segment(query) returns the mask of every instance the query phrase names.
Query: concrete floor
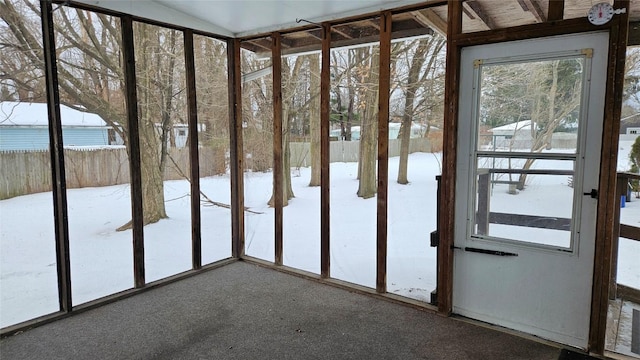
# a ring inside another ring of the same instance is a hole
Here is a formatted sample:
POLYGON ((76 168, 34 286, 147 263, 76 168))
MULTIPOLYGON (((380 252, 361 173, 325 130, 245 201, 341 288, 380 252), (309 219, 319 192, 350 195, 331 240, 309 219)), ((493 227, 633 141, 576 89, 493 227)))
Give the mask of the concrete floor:
POLYGON ((560 349, 516 336, 398 304, 351 292, 244 262, 235 262, 226 266, 36 328, 0 341, 0 358, 5 359, 460 359, 557 359, 560 349))

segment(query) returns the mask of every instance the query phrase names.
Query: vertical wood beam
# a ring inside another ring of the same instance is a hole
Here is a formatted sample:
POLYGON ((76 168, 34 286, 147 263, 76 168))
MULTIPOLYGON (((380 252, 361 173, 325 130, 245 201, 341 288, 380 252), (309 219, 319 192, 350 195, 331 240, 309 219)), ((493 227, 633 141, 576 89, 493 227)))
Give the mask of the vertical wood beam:
MULTIPOLYGON (((599 182, 600 189, 597 206, 596 241, 589 342, 589 349, 598 354, 604 353, 608 304, 608 297, 612 251, 613 243, 618 236, 615 230, 616 182, 617 160, 621 112, 623 93, 627 41, 629 22, 628 11, 623 14, 616 15, 611 23, 609 45, 609 53, 605 102, 599 182)), ((629 9, 630 0, 614 0, 615 9, 624 8, 629 9)))
POLYGON ((49 140, 52 176, 52 186, 54 218, 56 253, 56 262, 59 310, 63 312, 70 312, 72 308, 71 277, 70 264, 69 238, 67 208, 66 185, 64 157, 63 137, 61 121, 57 66, 52 4, 50 1, 40 1, 43 44, 47 101, 49 132, 49 140))
POLYGON ((138 108, 133 29, 133 21, 130 15, 121 16, 122 43, 125 96, 127 112, 127 139, 129 146, 129 161, 131 188, 132 222, 134 279, 134 284, 137 289, 145 286, 144 242, 143 225, 143 203, 141 169, 141 162, 138 119, 138 108))
POLYGON ((275 217, 275 265, 282 265, 283 241, 283 168, 282 117, 282 80, 281 33, 275 32, 271 35, 272 39, 272 64, 273 86, 273 171, 273 202, 275 217))
POLYGON ((241 73, 240 50, 240 40, 236 39, 229 39, 227 43, 228 92, 229 122, 230 147, 231 211, 232 241, 232 257, 241 259, 244 255, 244 200, 243 165, 244 161, 243 146, 242 109, 241 73))
POLYGON ((438 295, 438 312, 444 315, 450 315, 452 308, 453 269, 453 252, 451 248, 454 238, 455 212, 455 191, 457 144, 460 62, 461 50, 459 46, 451 40, 462 33, 462 2, 455 0, 449 0, 448 5, 447 52, 445 82, 445 101, 443 141, 442 191, 441 198, 443 203, 447 205, 442 209, 438 223, 441 230, 440 241, 438 252, 437 289, 438 295))
POLYGON ((196 90, 194 48, 194 38, 192 29, 188 29, 184 31, 184 45, 185 65, 188 111, 188 132, 190 163, 190 167, 191 215, 192 255, 192 269, 200 269, 202 265, 201 224, 200 197, 200 184, 198 138, 197 95, 196 90))
POLYGON ((330 174, 329 166, 330 162, 329 139, 330 107, 330 58, 331 36, 331 25, 323 22, 322 27, 321 77, 320 102, 320 124, 321 190, 321 260, 321 277, 326 278, 330 277, 330 174))
POLYGON ((387 253, 388 195, 388 178, 389 110, 391 50, 392 14, 390 11, 385 11, 381 13, 380 24, 380 63, 379 67, 378 132, 378 147, 377 161, 378 165, 377 202, 377 264, 376 287, 377 292, 382 293, 386 292, 387 253))
POLYGON ((619 245, 619 237, 616 237, 616 234, 620 234, 620 215, 622 203, 621 196, 627 194, 628 183, 629 179, 623 174, 617 174, 616 179, 615 204, 613 219, 613 227, 612 231, 614 235, 612 239, 609 276, 609 281, 608 300, 615 300, 617 297, 617 269, 619 245))
POLYGON ((562 20, 564 17, 564 11, 565 1, 563 0, 549 0, 548 9, 547 20, 550 21, 555 21, 562 20))

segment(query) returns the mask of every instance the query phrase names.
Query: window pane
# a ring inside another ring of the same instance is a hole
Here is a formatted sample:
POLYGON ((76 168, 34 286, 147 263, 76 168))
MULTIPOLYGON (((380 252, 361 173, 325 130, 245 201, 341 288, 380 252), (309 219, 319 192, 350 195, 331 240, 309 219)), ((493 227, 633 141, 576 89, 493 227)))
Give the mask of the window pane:
MULTIPOLYGON (((330 251, 331 277, 365 286, 375 288, 376 282, 376 257, 377 203, 376 199, 377 183, 378 90, 379 66, 379 44, 375 43, 353 48, 335 48, 331 50, 331 80, 330 169, 330 228, 331 247, 330 251)), ((332 45, 339 44, 345 33, 359 32, 377 42, 379 30, 370 28, 371 22, 365 21, 346 24, 332 28, 332 37, 336 37, 337 41, 332 41, 332 45)), ((375 24, 379 19, 371 19, 375 24)))
MULTIPOLYGON (((430 232, 436 230, 437 212, 437 188, 436 175, 440 174, 441 149, 431 143, 431 139, 441 134, 443 114, 445 39, 438 35, 428 35, 422 38, 400 41, 394 44, 392 53, 393 69, 391 83, 389 137, 388 230, 387 291, 396 294, 426 302, 430 302, 430 294, 436 287, 436 248, 430 247, 430 232)), ((393 22, 402 20, 395 14, 393 22)))
POLYGON ((245 211, 245 254, 269 261, 274 261, 275 257, 274 228, 274 209, 270 203, 273 191, 273 92, 271 66, 271 39, 267 37, 242 43, 241 65, 244 76, 242 94, 243 147, 244 151, 244 195, 245 205, 251 211, 245 211))
POLYGON ((190 196, 190 167, 186 133, 189 129, 186 124, 186 82, 185 78, 183 34, 179 31, 141 23, 134 23, 134 29, 139 125, 143 201, 145 260, 146 281, 150 282, 191 269, 192 263, 190 196))
POLYGON ((227 50, 226 43, 207 37, 194 35, 194 49, 196 76, 196 84, 198 115, 198 131, 201 199, 202 253, 202 263, 205 264, 231 257, 231 210, 223 205, 231 205, 230 189, 229 138, 228 92, 227 77, 227 50))
POLYGON ((64 7, 55 16, 61 27, 83 29, 78 33, 63 31, 56 31, 59 53, 59 81, 66 85, 61 87, 61 114, 65 152, 65 158, 72 279, 72 301, 76 305, 133 287, 133 256, 130 231, 117 231, 119 227, 128 223, 131 217, 128 156, 124 143, 128 131, 126 118, 121 62, 121 50, 118 45, 121 37, 119 18, 64 7), (104 40, 99 52, 90 38, 98 38, 104 40), (92 26, 99 23, 106 26, 92 26))
POLYGON ((0 327, 5 327, 59 310, 57 280, 50 155, 44 71, 41 59, 28 56, 40 51, 42 35, 38 1, 26 1, 10 0, 5 2, 9 13, 3 15, 0 21, 0 42, 11 45, 4 46, 0 62, 1 69, 9 69, 19 64, 21 71, 3 71, 3 77, 0 83, 0 327), (38 43, 21 43, 22 37, 16 37, 12 30, 19 26, 25 26, 38 43))
POLYGON ((303 32, 284 35, 282 41, 285 46, 283 50, 282 67, 283 113, 284 179, 283 183, 289 196, 283 211, 283 264, 319 274, 320 270, 320 71, 321 55, 319 51, 321 44, 320 40, 303 32), (297 54, 302 50, 314 50, 311 54, 297 54))

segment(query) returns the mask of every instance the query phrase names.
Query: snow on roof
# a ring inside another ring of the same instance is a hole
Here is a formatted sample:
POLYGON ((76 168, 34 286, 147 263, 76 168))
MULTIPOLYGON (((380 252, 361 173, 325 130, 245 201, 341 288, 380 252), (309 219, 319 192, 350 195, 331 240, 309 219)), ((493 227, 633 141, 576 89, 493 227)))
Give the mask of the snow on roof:
MULTIPOLYGON (((16 102, 6 101, 8 102, 0 102, 0 126, 31 126, 48 127, 48 112, 46 103, 38 103, 16 102)), ((60 105, 60 109, 62 125, 69 127, 73 126, 84 127, 103 127, 107 126, 106 122, 99 116, 93 113, 79 111, 64 105, 60 105)))
POLYGON ((530 129, 531 127, 531 120, 522 120, 524 121, 519 121, 514 123, 508 124, 490 129, 489 131, 491 132, 496 131, 514 131, 526 129, 530 129))

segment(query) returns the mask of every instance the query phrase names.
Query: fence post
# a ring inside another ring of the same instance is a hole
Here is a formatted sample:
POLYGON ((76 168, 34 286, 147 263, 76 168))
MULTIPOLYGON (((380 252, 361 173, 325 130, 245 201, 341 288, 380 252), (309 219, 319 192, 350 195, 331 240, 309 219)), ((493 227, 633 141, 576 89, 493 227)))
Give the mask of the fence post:
POLYGON ((477 234, 482 235, 488 235, 489 225, 490 203, 490 174, 488 169, 478 169, 478 175, 477 194, 478 198, 477 203, 476 221, 477 229, 477 234))

